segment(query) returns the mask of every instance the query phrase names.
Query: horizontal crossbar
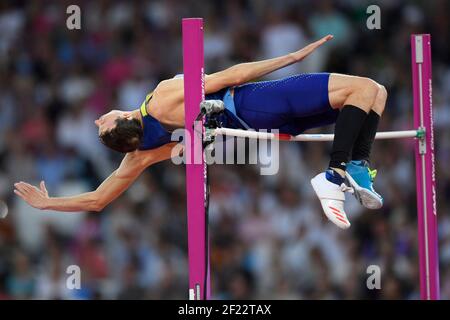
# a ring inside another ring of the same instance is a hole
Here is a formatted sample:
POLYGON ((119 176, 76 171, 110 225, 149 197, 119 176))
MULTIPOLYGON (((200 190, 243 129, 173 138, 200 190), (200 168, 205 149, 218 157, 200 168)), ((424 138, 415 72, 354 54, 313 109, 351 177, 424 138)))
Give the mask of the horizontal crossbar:
MULTIPOLYGON (((295 136, 287 134, 279 134, 268 132, 263 132, 257 131, 226 128, 211 129, 209 133, 215 136, 220 135, 256 139, 272 140, 293 141, 333 141, 334 137, 334 134, 302 134, 295 136)), ((377 132, 375 139, 390 139, 413 138, 419 138, 423 136, 423 130, 406 130, 404 131, 397 131, 377 132)))

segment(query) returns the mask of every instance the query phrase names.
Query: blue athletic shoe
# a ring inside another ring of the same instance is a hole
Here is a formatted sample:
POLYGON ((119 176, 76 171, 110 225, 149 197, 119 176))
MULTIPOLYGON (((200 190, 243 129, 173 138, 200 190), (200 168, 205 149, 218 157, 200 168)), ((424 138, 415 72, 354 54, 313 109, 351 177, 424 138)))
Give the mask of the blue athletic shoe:
POLYGON ((358 201, 365 207, 369 209, 378 209, 382 207, 383 203, 383 198, 374 190, 373 185, 373 181, 376 175, 376 170, 371 170, 368 165, 367 161, 362 160, 356 161, 354 160, 347 163, 346 170, 346 176, 348 183, 352 186, 354 190, 354 194, 358 201))

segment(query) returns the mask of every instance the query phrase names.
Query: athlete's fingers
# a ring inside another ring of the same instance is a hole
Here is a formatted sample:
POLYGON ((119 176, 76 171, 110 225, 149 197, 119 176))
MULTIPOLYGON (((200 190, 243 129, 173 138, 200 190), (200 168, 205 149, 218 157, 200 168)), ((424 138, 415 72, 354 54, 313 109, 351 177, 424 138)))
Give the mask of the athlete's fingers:
POLYGON ((328 41, 332 39, 333 39, 333 35, 327 35, 316 42, 316 46, 319 46, 328 41))
POLYGON ((310 44, 301 50, 305 55, 309 55, 311 53, 316 49, 326 42, 332 39, 333 37, 332 35, 328 35, 310 44))
POLYGON ((24 190, 28 191, 29 192, 39 191, 39 189, 32 185, 24 182, 21 182, 20 184, 24 190))
POLYGON ((14 189, 14 193, 21 198, 27 203, 31 206, 37 208, 36 203, 34 200, 33 196, 30 194, 24 193, 16 189, 15 191, 14 189))
POLYGON ((27 187, 34 187, 32 185, 26 182, 22 182, 20 183, 27 187))
POLYGON ((34 186, 31 185, 27 183, 25 183, 22 185, 22 189, 25 194, 29 196, 37 194, 36 193, 36 192, 40 193, 40 190, 34 186))
POLYGON ((26 201, 27 200, 25 195, 16 189, 15 188, 14 193, 20 197, 24 200, 26 201))
POLYGON ((42 181, 40 183, 40 190, 47 196, 48 196, 48 192, 46 188, 45 183, 46 182, 42 181))
POLYGON ((22 186, 22 188, 28 192, 33 192, 35 189, 36 188, 26 183, 25 182, 22 186))
POLYGON ((28 191, 25 187, 23 183, 17 183, 16 185, 15 183, 15 188, 19 191, 24 194, 28 193, 28 191))
POLYGON ((15 185, 20 186, 24 186, 27 184, 25 182, 21 181, 17 183, 15 183, 15 185))

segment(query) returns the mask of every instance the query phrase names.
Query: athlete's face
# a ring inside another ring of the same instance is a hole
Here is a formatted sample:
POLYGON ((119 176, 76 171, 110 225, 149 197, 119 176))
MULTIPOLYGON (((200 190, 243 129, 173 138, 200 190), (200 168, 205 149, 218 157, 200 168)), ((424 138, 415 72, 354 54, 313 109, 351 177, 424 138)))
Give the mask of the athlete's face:
POLYGON ((105 132, 112 130, 116 125, 116 120, 122 118, 128 119, 132 119, 132 115, 131 112, 126 112, 117 110, 113 110, 108 113, 101 116, 99 119, 95 120, 95 123, 98 128, 98 134, 100 135, 104 133, 105 132))

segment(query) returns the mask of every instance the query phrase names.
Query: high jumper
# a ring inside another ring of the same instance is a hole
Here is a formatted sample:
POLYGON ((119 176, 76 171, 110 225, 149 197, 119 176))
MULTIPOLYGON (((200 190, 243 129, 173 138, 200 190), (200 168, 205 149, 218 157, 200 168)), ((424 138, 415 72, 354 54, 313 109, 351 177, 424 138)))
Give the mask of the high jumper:
MULTIPOLYGON (((344 192, 353 189, 357 197, 366 208, 377 209, 383 205, 383 199, 373 188, 374 171, 369 168, 371 149, 381 116, 386 104, 387 92, 384 86, 369 78, 335 73, 318 73, 296 74, 280 80, 251 82, 279 69, 301 61, 327 42, 333 39, 333 35, 328 35, 299 50, 273 59, 238 64, 224 70, 204 76, 206 99, 222 100, 226 108, 226 127, 234 129, 277 129, 281 134, 297 135, 308 129, 335 124, 333 145, 328 168, 311 180, 312 185, 329 220, 341 228, 345 229, 351 226, 344 209, 344 192)), ((63 211, 101 211, 129 187, 145 169, 158 162, 169 159, 174 154, 171 148, 183 148, 181 144, 172 141, 171 136, 172 131, 185 125, 183 78, 175 77, 160 82, 152 92, 148 94, 140 108, 130 112, 115 110, 101 116, 94 122, 98 129, 98 135, 103 144, 114 150, 126 154, 120 165, 96 190, 69 197, 49 197, 43 180, 37 188, 25 182, 15 183, 15 193, 32 206, 39 209, 63 211)))

